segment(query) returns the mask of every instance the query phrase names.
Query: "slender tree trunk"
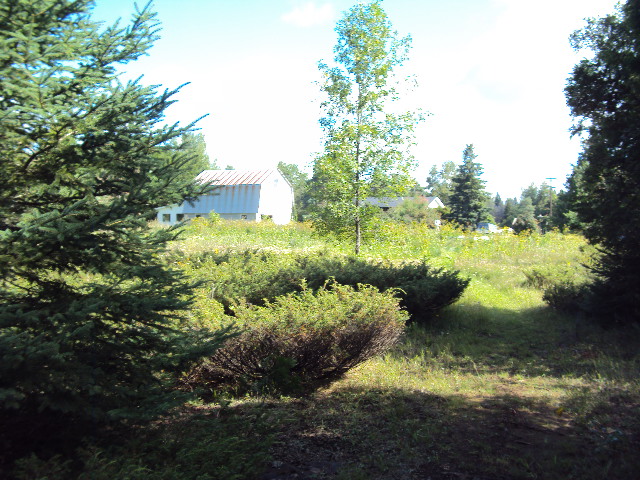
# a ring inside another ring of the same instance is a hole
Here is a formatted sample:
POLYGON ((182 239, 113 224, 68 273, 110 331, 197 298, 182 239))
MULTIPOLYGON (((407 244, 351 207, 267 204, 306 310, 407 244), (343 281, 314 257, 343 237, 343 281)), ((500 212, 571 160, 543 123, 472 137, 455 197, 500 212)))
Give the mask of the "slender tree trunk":
POLYGON ((356 137, 356 151, 355 155, 356 171, 355 179, 356 183, 355 198, 355 255, 359 255, 361 246, 361 227, 360 204, 360 146, 361 141, 360 136, 360 128, 362 121, 362 110, 361 106, 362 96, 362 87, 359 82, 358 87, 357 120, 356 123, 357 128, 356 137))
MULTIPOLYGON (((361 244, 361 227, 360 204, 360 183, 359 166, 358 167, 356 172, 355 181, 356 181, 355 198, 354 204, 355 208, 354 224, 355 228, 355 254, 359 256, 361 244)), ((359 165, 358 161, 359 157, 359 141, 356 147, 356 153, 357 165, 359 165)))
MULTIPOLYGON (((361 240, 361 224, 360 217, 359 213, 356 213, 355 222, 355 233, 356 237, 355 240, 355 254, 358 255, 360 254, 361 240)), ((356 209, 359 208, 358 201, 356 204, 356 209)))

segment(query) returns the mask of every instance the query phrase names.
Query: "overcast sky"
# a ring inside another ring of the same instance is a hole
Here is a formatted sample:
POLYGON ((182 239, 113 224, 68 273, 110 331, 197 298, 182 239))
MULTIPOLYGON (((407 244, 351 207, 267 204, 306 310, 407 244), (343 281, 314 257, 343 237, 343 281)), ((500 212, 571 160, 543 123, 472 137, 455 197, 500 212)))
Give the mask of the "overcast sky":
MULTIPOLYGON (((616 1, 612 0, 386 0, 381 3, 398 34, 412 36, 413 47, 405 67, 419 83, 406 102, 431 114, 418 130, 414 154, 419 163, 414 176, 423 186, 430 167, 451 160, 459 164, 465 144, 472 143, 483 169, 488 192, 499 192, 503 198, 517 196, 530 183, 541 184, 547 177, 554 177, 553 186, 561 188, 580 150, 578 139, 571 140, 568 131, 572 123, 562 90, 574 64, 582 57, 570 48, 568 35, 585 24, 583 19, 613 12, 616 1)), ((335 23, 356 0, 157 0, 153 3, 162 24, 162 36, 146 57, 125 67, 129 76, 144 75, 142 82, 172 88, 189 81, 168 111, 168 120, 185 124, 205 114, 210 114, 199 123, 207 143, 208 154, 223 167, 229 164, 237 168, 273 168, 280 161, 297 164, 309 171, 314 154, 322 150, 322 132, 317 120, 321 117, 318 61, 331 61, 336 40, 335 23)), ((129 19, 134 8, 131 0, 97 0, 93 18, 100 20, 129 19)))

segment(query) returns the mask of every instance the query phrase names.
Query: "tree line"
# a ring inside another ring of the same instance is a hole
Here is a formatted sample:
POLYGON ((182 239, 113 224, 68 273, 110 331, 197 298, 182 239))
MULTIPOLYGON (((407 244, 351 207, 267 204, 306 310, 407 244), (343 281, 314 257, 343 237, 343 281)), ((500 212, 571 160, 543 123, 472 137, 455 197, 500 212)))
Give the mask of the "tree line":
MULTIPOLYGON (((407 182, 402 190, 396 190, 396 194, 407 197, 406 201, 387 212, 373 210, 382 218, 405 222, 421 222, 435 225, 434 220, 444 220, 466 229, 475 229, 478 223, 487 222, 505 228, 509 228, 518 233, 525 231, 541 233, 554 230, 581 232, 583 227, 577 216, 572 200, 573 190, 555 189, 551 184, 544 182, 540 185, 531 184, 522 191, 520 196, 503 200, 499 193, 492 196, 485 188, 482 165, 477 161, 473 145, 469 144, 464 148, 461 165, 449 160, 431 168, 423 186, 415 180, 407 182), (424 196, 439 198, 446 207, 437 210, 428 208, 424 200, 424 196)), ((295 199, 294 216, 295 221, 313 221, 315 212, 314 199, 320 195, 312 190, 320 184, 297 165, 280 162, 278 168, 292 185, 295 199)), ((380 192, 373 187, 370 193, 374 195, 380 192)))

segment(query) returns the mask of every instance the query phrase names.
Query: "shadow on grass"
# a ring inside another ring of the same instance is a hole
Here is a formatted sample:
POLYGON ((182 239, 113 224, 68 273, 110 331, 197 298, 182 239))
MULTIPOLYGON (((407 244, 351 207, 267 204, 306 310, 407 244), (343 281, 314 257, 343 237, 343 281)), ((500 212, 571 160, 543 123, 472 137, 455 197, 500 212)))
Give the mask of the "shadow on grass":
POLYGON ((491 308, 476 304, 461 304, 447 308, 427 326, 410 325, 403 343, 390 354, 397 358, 411 358, 415 356, 423 356, 437 360, 439 356, 449 356, 448 366, 456 368, 460 371, 478 374, 499 373, 529 377, 535 376, 572 377, 595 377, 620 381, 637 381, 640 370, 640 340, 635 332, 607 331, 576 317, 560 313, 546 307, 518 310, 491 308))
POLYGON ((567 416, 557 414, 545 402, 530 403, 525 407, 512 397, 500 396, 477 402, 456 396, 438 396, 422 392, 393 389, 375 390, 339 387, 305 400, 298 400, 288 404, 288 421, 276 434, 277 440, 272 450, 274 460, 270 468, 259 478, 268 480, 327 478, 362 479, 504 480, 509 479, 618 479, 633 478, 640 466, 640 461, 635 454, 640 446, 638 431, 603 436, 587 427, 574 424, 567 416))

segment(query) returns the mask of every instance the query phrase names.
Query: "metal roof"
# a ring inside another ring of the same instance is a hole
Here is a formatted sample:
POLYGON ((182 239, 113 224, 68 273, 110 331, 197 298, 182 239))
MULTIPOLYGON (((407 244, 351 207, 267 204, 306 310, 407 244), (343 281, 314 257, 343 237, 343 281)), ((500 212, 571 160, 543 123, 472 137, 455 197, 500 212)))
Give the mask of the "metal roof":
POLYGON ((273 169, 267 170, 205 170, 197 176, 196 181, 203 183, 209 183, 212 185, 221 186, 244 185, 258 185, 263 183, 277 171, 273 169))
POLYGON ((427 205, 431 205, 432 202, 436 201, 437 204, 443 204, 439 198, 434 196, 429 197, 421 196, 417 196, 413 197, 368 197, 365 199, 365 203, 382 208, 390 208, 397 207, 406 200, 413 200, 424 201, 427 205))

